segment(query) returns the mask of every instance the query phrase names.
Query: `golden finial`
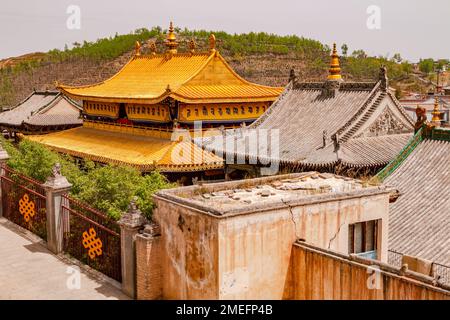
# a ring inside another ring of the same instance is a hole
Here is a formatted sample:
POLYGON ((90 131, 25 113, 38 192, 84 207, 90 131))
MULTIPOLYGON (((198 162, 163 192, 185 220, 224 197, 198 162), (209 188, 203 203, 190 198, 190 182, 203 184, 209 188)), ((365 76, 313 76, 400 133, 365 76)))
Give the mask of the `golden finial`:
POLYGON ((439 110, 439 100, 438 96, 435 97, 435 101, 434 108, 432 114, 432 124, 437 125, 435 126, 440 126, 441 122, 441 118, 440 117, 441 113, 439 110))
POLYGON ((209 40, 210 52, 212 53, 216 51, 215 47, 216 45, 216 39, 214 34, 210 34, 209 40))
POLYGON ((189 41, 188 45, 191 53, 194 53, 196 49, 197 46, 194 38, 193 38, 189 41))
POLYGON ((328 80, 340 80, 342 79, 339 58, 338 53, 337 55, 336 43, 333 44, 333 49, 331 57, 331 61, 329 71, 328 80))
POLYGON ((177 53, 178 42, 177 42, 175 33, 174 32, 173 22, 171 20, 167 36, 165 43, 167 47, 167 51, 171 53, 177 53))
POLYGON ((149 40, 148 42, 148 46, 151 54, 154 55, 156 55, 156 50, 157 50, 156 46, 156 42, 152 40, 149 40))
POLYGON ((139 41, 136 41, 135 46, 135 54, 136 56, 140 56, 141 45, 139 41))

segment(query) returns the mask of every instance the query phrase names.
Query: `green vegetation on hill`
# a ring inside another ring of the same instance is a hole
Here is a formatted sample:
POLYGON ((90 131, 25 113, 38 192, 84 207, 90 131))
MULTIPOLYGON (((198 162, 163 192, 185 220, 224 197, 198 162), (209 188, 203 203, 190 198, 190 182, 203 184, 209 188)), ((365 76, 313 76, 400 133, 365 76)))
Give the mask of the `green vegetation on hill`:
POLYGON ((127 208, 132 198, 136 196, 138 206, 147 218, 151 217, 153 206, 152 195, 160 189, 173 187, 162 174, 155 171, 148 175, 143 176, 135 169, 126 166, 96 165, 88 160, 80 170, 71 157, 58 154, 37 143, 26 140, 21 141, 17 148, 1 137, 1 143, 10 156, 7 164, 15 170, 27 176, 43 182, 50 176, 54 164, 61 163, 62 173, 72 185, 71 196, 105 213, 113 219, 118 220, 127 208))
MULTIPOLYGON (((142 28, 128 34, 99 39, 92 42, 74 43, 70 49, 67 45, 64 50, 54 49, 45 54, 29 55, 24 59, 0 69, 0 106, 15 104, 28 94, 35 87, 53 87, 54 80, 62 80, 79 84, 85 84, 89 81, 100 81, 110 75, 106 69, 101 72, 93 71, 109 63, 122 64, 125 62, 120 58, 132 51, 136 41, 145 42, 150 39, 156 40, 160 51, 167 31, 158 26, 151 29, 142 28), (95 73, 95 78, 91 77, 91 73, 95 73), (52 64, 59 68, 51 68, 52 64), (63 66, 70 63, 70 67, 63 66), (85 76, 80 80, 80 75, 85 76)), ((200 50, 208 50, 208 39, 211 32, 216 35, 217 46, 224 56, 241 67, 240 71, 243 76, 250 77, 250 80, 270 85, 284 85, 288 73, 280 75, 282 65, 287 66, 295 65, 299 74, 305 79, 318 79, 326 74, 329 62, 330 47, 315 40, 293 35, 281 36, 262 32, 241 34, 231 34, 221 31, 175 29, 180 43, 180 51, 186 50, 187 42, 194 37, 200 50), (273 70, 262 70, 263 62, 269 60, 273 70)), ((403 61, 399 54, 389 57, 370 57, 362 50, 355 50, 348 56, 349 47, 345 43, 341 47, 341 59, 343 72, 347 79, 358 80, 367 80, 376 79, 380 65, 386 65, 393 85, 410 78, 413 68, 412 64, 407 61, 403 61)), ((436 65, 431 58, 420 61, 419 68, 426 76, 435 70, 436 65)), ((420 81, 417 85, 421 91, 427 90, 420 81)), ((117 69, 107 67, 111 73, 117 69)), ((441 63, 448 65, 448 60, 441 63)))

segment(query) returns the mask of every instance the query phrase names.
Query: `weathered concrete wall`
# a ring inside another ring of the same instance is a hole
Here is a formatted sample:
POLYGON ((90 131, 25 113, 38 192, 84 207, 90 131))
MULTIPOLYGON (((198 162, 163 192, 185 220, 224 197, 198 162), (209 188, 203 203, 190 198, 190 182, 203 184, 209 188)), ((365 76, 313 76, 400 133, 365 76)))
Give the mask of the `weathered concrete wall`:
MULTIPOLYGON (((260 212, 221 219, 219 225, 219 299, 282 299, 284 295, 292 244, 296 239, 300 238, 320 247, 326 248, 348 254, 348 224, 370 220, 383 219, 381 225, 387 225, 388 205, 388 194, 371 196, 363 198, 352 198, 331 202, 324 202, 273 211, 260 212)), ((387 262, 387 241, 381 244, 380 257, 387 262)), ((387 239, 387 228, 380 227, 378 239, 387 239)))
POLYGON ((355 257, 352 258, 305 244, 297 243, 292 246, 292 253, 288 279, 284 298, 300 300, 321 299, 333 299, 337 300, 346 299, 358 300, 363 299, 373 300, 377 299, 390 300, 425 299, 450 299, 450 288, 443 285, 434 286, 432 278, 409 271, 402 272, 394 267, 355 257), (372 271, 369 267, 379 269, 378 275, 372 271))
POLYGON ((218 231, 217 220, 207 215, 196 212, 189 208, 166 201, 156 200, 157 208, 154 213, 154 218, 161 228, 161 247, 162 293, 163 299, 218 299, 218 231))
MULTIPOLYGON (((379 231, 379 239, 387 239, 387 229, 382 226, 387 225, 388 207, 388 193, 357 198, 346 198, 336 201, 319 202, 301 206, 222 217, 213 216, 184 205, 156 197, 157 208, 153 217, 161 227, 161 261, 163 298, 174 299, 280 299, 284 297, 292 244, 298 238, 306 239, 310 243, 348 254, 348 224, 369 220, 382 219, 379 231)), ((381 246, 380 255, 384 260, 387 256, 387 240, 381 246)))

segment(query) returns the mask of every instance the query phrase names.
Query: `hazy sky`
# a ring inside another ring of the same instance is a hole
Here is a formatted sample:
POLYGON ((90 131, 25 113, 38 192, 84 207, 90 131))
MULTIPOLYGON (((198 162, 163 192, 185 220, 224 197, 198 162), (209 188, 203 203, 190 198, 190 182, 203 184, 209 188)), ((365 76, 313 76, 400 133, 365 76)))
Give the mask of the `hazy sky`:
POLYGON ((47 51, 54 48, 64 48, 65 44, 71 44, 76 41, 91 40, 120 33, 126 33, 141 27, 150 27, 158 25, 166 28, 171 19, 179 27, 213 30, 222 30, 233 33, 261 31, 283 35, 290 34, 316 39, 328 44, 337 42, 339 48, 343 42, 348 45, 350 52, 356 49, 363 49, 371 55, 392 55, 398 51, 404 58, 414 61, 422 57, 450 58, 450 0, 440 0, 304 0, 173 0, 169 1, 129 0, 112 1, 102 0, 0 0, 0 59, 36 51, 47 51), (65 12, 70 5, 78 5, 81 10, 81 28, 77 30, 68 30, 66 22, 70 15, 65 12), (372 5, 380 7, 381 29, 371 30, 367 26, 368 14, 365 10, 372 5))

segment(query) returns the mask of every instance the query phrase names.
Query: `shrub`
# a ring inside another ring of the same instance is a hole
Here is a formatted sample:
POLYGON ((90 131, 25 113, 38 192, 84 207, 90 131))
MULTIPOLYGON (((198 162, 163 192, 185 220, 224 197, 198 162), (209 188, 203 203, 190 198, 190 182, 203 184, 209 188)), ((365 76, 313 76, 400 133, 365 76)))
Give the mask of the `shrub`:
POLYGON ((70 156, 61 155, 51 151, 42 145, 28 140, 22 140, 17 148, 9 142, 2 138, 1 143, 10 156, 7 164, 15 170, 41 182, 45 182, 55 164, 59 162, 62 169, 62 173, 72 185, 71 196, 105 213, 110 217, 116 220, 120 219, 122 212, 126 211, 132 197, 136 196, 138 206, 146 218, 151 219, 153 207, 152 195, 159 190, 176 186, 167 181, 166 177, 156 171, 144 176, 136 169, 124 166, 96 165, 91 161, 86 161, 81 169, 70 156))

